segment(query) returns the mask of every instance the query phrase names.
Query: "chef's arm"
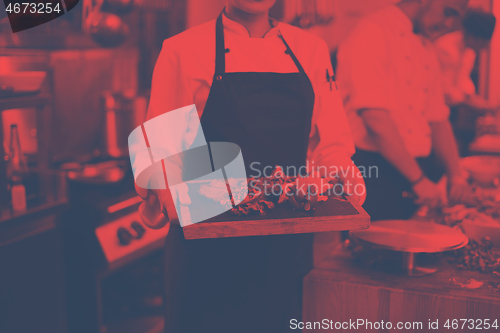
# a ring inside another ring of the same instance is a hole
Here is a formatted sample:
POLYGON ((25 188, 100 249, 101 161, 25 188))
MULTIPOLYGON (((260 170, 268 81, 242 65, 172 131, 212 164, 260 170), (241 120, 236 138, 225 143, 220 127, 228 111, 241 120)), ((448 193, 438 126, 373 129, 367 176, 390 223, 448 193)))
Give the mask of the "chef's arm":
POLYGON ((450 124, 448 120, 430 123, 432 134, 433 148, 437 156, 443 164, 446 170, 448 177, 448 200, 451 204, 470 203, 476 202, 477 199, 470 187, 466 179, 462 176, 459 163, 459 156, 456 141, 450 124))
POLYGON ((431 122, 430 124, 432 136, 433 149, 436 155, 443 164, 450 179, 461 179, 461 174, 459 164, 459 156, 456 142, 451 125, 448 120, 445 120, 440 122, 431 122))
POLYGON ((495 112, 499 107, 499 106, 486 99, 480 95, 476 94, 471 94, 473 95, 467 95, 465 99, 464 104, 470 107, 475 111, 479 112, 480 113, 491 112, 495 112))
POLYGON ((412 183, 418 181, 422 176, 423 172, 415 160, 409 153, 404 145, 403 141, 394 123, 386 110, 376 109, 362 109, 360 114, 374 144, 377 146, 379 153, 407 178, 412 183))
POLYGON ((197 133, 199 121, 198 115, 194 106, 194 95, 188 81, 188 77, 182 68, 181 58, 177 53, 176 48, 171 45, 171 39, 164 40, 163 46, 154 68, 149 105, 146 120, 144 127, 149 143, 149 148, 145 149, 142 129, 139 132, 141 140, 137 140, 139 152, 132 162, 134 173, 137 193, 146 200, 139 207, 139 213, 142 219, 147 226, 155 229, 163 227, 167 222, 176 222, 177 218, 175 203, 179 202, 181 206, 189 205, 190 201, 186 187, 167 188, 165 181, 164 169, 168 177, 168 182, 175 182, 175 178, 180 179, 182 174, 182 160, 179 152, 184 151, 184 142, 192 142, 197 133), (144 172, 143 177, 139 180, 137 176, 144 172), (156 162, 154 165, 151 159, 156 162))

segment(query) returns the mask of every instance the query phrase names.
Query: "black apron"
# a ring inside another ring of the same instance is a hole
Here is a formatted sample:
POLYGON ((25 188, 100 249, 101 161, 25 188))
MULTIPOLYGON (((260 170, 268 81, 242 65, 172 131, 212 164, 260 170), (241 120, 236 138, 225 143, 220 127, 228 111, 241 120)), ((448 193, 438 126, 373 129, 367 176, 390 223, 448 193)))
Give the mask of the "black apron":
MULTIPOLYGON (((185 257, 184 288, 180 294, 181 301, 177 309, 182 332, 196 333, 201 332, 233 333, 280 332, 289 331, 290 319, 301 319, 302 279, 312 267, 312 234, 287 235, 191 240, 180 239, 185 257)), ((288 55, 292 58, 299 71, 298 73, 259 73, 247 72, 225 73, 225 56, 230 50, 225 48, 221 13, 216 22, 216 67, 211 89, 201 120, 202 126, 207 142, 232 142, 240 145, 248 177, 257 176, 268 165, 268 173, 277 165, 298 168, 305 165, 314 100, 314 93, 311 83, 301 65, 280 34, 288 55)))

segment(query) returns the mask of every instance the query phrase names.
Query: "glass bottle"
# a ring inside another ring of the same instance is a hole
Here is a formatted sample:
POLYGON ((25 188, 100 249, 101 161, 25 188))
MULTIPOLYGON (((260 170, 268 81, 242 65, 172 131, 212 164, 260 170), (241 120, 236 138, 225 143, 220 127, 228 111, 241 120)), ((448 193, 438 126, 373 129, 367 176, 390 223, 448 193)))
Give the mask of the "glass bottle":
POLYGON ((17 124, 12 124, 11 127, 10 143, 7 167, 7 174, 10 185, 12 208, 14 212, 23 212, 27 210, 26 199, 26 191, 22 181, 24 174, 28 171, 26 159, 22 151, 19 136, 17 124))

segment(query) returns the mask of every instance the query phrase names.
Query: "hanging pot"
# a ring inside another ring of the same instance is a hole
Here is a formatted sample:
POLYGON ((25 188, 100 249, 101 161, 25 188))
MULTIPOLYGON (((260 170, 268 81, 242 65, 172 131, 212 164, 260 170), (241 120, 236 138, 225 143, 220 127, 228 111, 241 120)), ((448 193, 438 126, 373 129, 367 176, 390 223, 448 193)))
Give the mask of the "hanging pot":
POLYGON ((93 40, 102 47, 111 48, 120 46, 126 39, 129 33, 129 27, 121 18, 114 14, 110 13, 98 12, 92 17, 89 29, 90 34, 93 40))

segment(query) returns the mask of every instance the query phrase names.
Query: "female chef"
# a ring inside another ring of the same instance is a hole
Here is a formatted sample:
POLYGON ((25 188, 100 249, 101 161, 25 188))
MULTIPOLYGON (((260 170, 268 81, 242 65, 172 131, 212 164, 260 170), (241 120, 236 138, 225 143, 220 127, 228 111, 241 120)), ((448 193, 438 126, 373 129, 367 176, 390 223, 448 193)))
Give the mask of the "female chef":
MULTIPOLYGON (((225 9, 215 20, 190 29, 165 40, 154 70, 148 119, 185 106, 196 105, 207 142, 219 141, 237 143, 241 148, 248 176, 255 176, 267 166, 298 167, 308 165, 343 168, 343 183, 364 184, 358 172, 350 172, 354 166, 351 160, 354 149, 341 101, 332 78, 333 73, 326 44, 316 36, 270 18, 268 13, 275 0, 227 0, 225 9)), ((167 291, 181 299, 168 310, 169 327, 185 332, 282 332, 290 329, 290 319, 301 319, 301 280, 312 267, 312 234, 185 240, 179 232, 180 238, 176 243, 182 250, 172 248, 168 256, 179 256, 184 252, 184 289, 167 286, 167 291)), ((173 274, 175 258, 167 259, 166 275, 173 274)), ((169 194, 164 190, 156 192, 160 202, 165 203, 169 194)), ((356 191, 354 197, 362 201, 363 191, 356 191)), ((170 232, 177 227, 172 224, 170 232)))

